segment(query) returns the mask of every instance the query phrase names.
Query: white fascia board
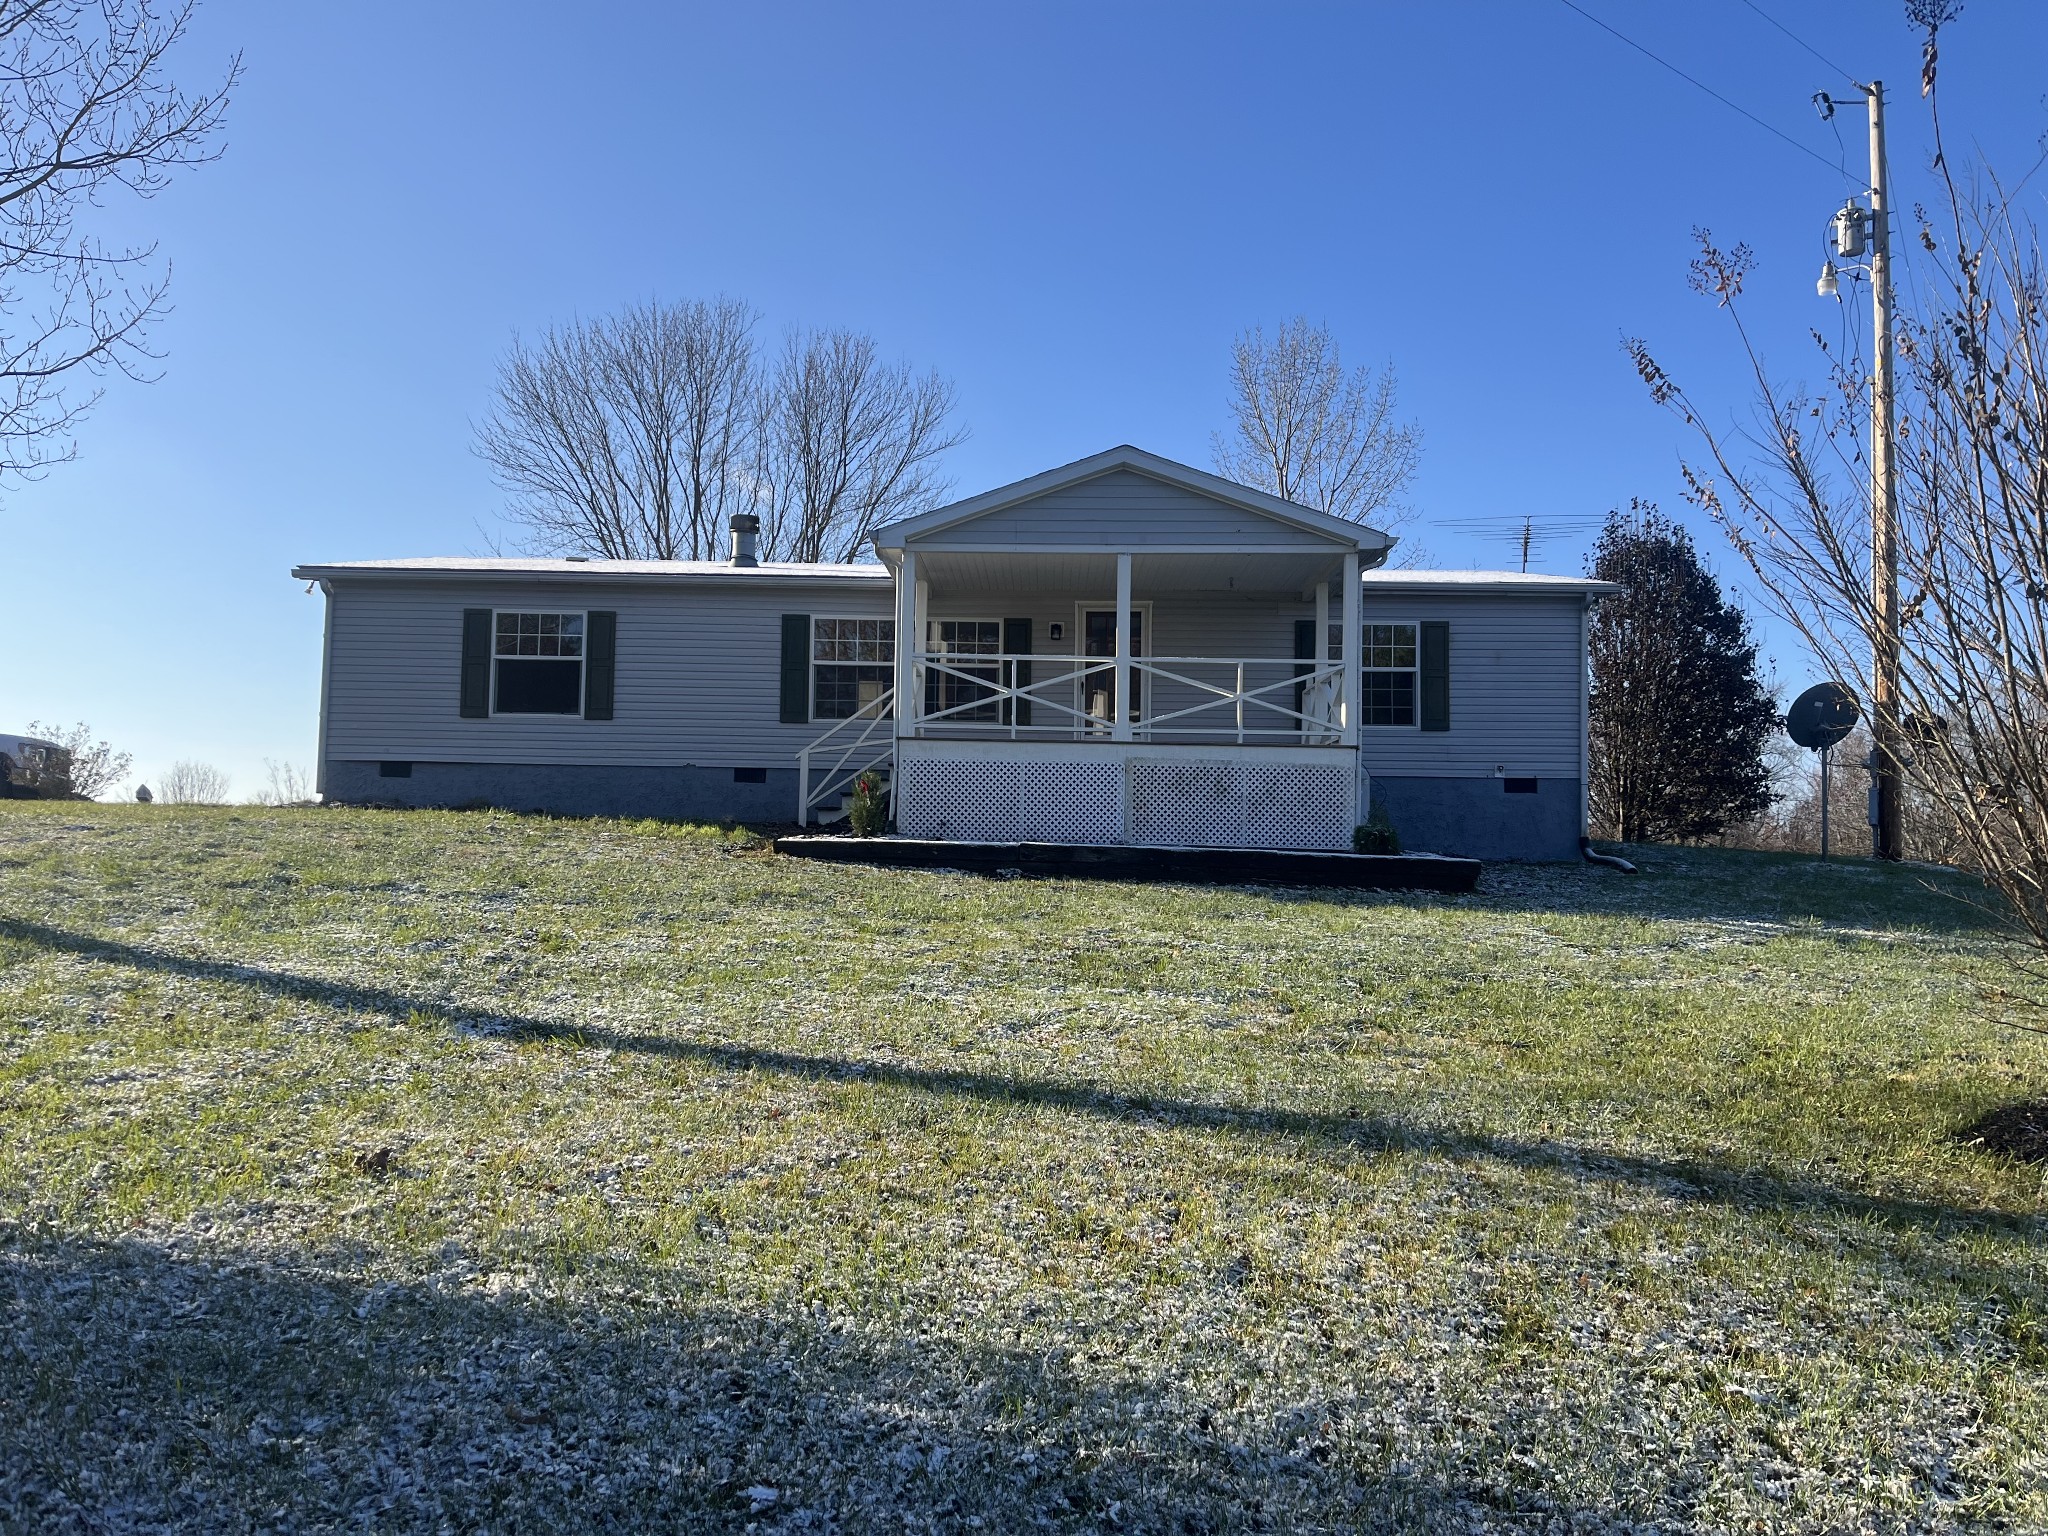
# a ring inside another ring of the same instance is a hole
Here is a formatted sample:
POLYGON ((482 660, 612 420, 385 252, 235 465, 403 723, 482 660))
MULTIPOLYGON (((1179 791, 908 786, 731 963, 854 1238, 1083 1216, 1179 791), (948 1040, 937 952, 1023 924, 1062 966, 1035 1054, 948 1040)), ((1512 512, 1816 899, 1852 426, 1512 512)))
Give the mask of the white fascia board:
POLYGON ((1278 498, 1219 476, 1147 452, 1128 444, 981 494, 877 528, 871 536, 878 552, 902 549, 904 542, 1124 468, 1330 539, 1341 546, 1369 552, 1391 546, 1393 539, 1379 530, 1278 498))
POLYGON ((570 582, 611 585, 647 585, 836 586, 867 588, 886 586, 892 579, 890 571, 878 565, 841 567, 749 568, 661 569, 657 564, 633 570, 634 562, 555 562, 500 566, 471 565, 458 562, 369 562, 297 565, 290 571, 293 579, 303 581, 448 581, 521 584, 570 582))

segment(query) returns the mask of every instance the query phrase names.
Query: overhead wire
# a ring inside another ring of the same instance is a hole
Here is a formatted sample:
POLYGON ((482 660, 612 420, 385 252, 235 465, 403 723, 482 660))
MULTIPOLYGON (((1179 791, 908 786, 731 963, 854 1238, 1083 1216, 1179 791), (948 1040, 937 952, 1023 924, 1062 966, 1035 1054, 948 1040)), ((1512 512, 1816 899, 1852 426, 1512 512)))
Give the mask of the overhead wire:
POLYGON ((1813 57, 1861 89, 1863 83, 1847 70, 1824 55, 1776 19, 1753 0, 1740 0, 1744 5, 1813 57))
POLYGON ((1631 38, 1571 0, 1559 0, 1563 5, 1751 122, 1824 166, 1854 183, 1861 183, 1843 167, 1828 161, 1825 155, 1802 143, 1736 103, 1692 75, 1631 38))

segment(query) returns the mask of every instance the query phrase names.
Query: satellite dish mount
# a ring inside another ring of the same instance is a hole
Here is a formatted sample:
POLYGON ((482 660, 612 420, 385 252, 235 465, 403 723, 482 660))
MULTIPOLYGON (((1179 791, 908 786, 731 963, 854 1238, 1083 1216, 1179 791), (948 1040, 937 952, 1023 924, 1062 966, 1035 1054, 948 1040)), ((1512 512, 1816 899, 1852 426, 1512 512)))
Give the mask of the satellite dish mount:
POLYGON ((1861 715, 1855 697, 1842 685, 1831 680, 1808 689, 1794 701, 1785 718, 1786 732, 1797 745, 1818 752, 1821 762, 1821 859, 1829 857, 1829 807, 1830 795, 1829 756, 1831 749, 1850 734, 1861 715))

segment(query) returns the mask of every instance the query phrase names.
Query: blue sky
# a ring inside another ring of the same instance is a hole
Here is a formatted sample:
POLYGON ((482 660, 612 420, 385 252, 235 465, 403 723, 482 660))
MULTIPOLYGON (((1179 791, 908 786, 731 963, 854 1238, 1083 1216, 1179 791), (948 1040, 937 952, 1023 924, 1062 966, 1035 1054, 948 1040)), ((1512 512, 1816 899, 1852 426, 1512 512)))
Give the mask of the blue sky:
MULTIPOLYGON (((200 82, 240 48, 248 77, 230 112, 227 154, 149 205, 109 209, 105 229, 158 237, 175 270, 161 381, 114 384, 80 435, 80 458, 0 503, 0 603, 11 639, 0 667, 0 730, 80 717, 133 753, 145 780, 181 756, 213 761, 250 794, 271 758, 312 765, 321 605, 286 576, 295 561, 478 552, 500 502, 470 443, 513 333, 647 297, 741 296, 763 310, 768 337, 794 324, 854 326, 955 380, 971 437, 949 466, 963 495, 1123 442, 1207 466, 1234 332, 1302 313, 1329 323, 1354 361, 1393 360, 1427 440, 1413 530, 1438 565, 1502 564, 1509 552, 1429 528, 1434 519, 1584 517, 1640 494, 1677 511, 1681 428, 1648 403, 1618 344, 1643 334, 1698 398, 1740 416, 1746 393, 1726 322, 1684 284, 1694 224, 1758 252, 1748 316, 1782 373, 1808 369, 1807 328, 1840 321, 1813 293, 1822 225, 1850 184, 1551 0, 1339 5, 293 5, 207 0, 179 67, 200 82)), ((1581 0, 1591 10, 1824 156, 1841 154, 1808 98, 1837 79, 1738 0, 1581 0)), ((2022 0, 1973 0, 1944 41, 1948 123, 2003 166, 2031 162, 2047 120, 2048 8, 2022 0)), ((1758 2, 1844 68, 1893 84, 1894 155, 1902 201, 1926 185, 1916 43, 1895 0, 1758 2)), ((1852 171, 1863 164, 1861 114, 1838 118, 1852 171)), ((1556 545, 1543 564, 1577 571, 1586 540, 1556 545)), ((1712 530, 1700 532, 1719 570, 1734 573, 1712 530)), ((1773 633, 1789 681, 1807 680, 1773 633)))

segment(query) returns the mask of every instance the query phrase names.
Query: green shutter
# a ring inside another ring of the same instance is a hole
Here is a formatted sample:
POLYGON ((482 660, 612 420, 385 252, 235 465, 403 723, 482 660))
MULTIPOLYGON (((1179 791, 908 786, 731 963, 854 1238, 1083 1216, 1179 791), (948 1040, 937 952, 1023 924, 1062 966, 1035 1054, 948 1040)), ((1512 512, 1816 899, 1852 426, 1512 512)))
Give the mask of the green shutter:
POLYGON ((592 611, 587 614, 584 701, 584 719, 608 721, 614 719, 616 643, 616 611, 592 611))
POLYGON ((1444 732, 1450 730, 1450 647, 1448 622, 1430 620, 1419 625, 1419 724, 1422 731, 1444 732))
POLYGON ((487 718, 490 712, 490 682, 492 623, 492 610, 485 608, 463 609, 459 712, 462 718, 487 718))
MULTIPOLYGON (((1312 663, 1316 654, 1315 639, 1315 621, 1311 619, 1299 619, 1294 622, 1293 654, 1297 660, 1309 662, 1308 666, 1295 666, 1293 675, 1298 679, 1306 679, 1314 670, 1312 663)), ((1306 682, 1297 680, 1293 689, 1293 708, 1298 714, 1304 710, 1306 682)))
POLYGON ((780 719, 782 723, 807 724, 810 720, 811 618, 809 614, 783 614, 781 621, 780 719))
MULTIPOLYGON (((1016 655, 1027 655, 1032 653, 1032 619, 1025 618, 1007 618, 1002 621, 1002 647, 1004 652, 1016 655)), ((1028 688, 1033 680, 1032 664, 1028 662, 1004 663, 1007 685, 1016 688, 1028 688)), ((1032 722, 1031 700, 1027 698, 1014 701, 1015 725, 1028 727, 1032 722)), ((1008 703, 1003 714, 1005 723, 1011 723, 1008 703)))

